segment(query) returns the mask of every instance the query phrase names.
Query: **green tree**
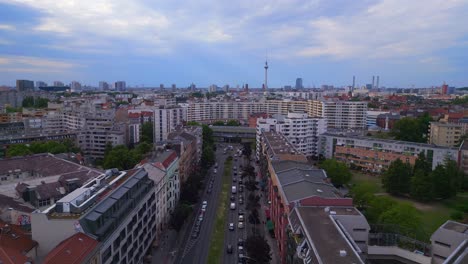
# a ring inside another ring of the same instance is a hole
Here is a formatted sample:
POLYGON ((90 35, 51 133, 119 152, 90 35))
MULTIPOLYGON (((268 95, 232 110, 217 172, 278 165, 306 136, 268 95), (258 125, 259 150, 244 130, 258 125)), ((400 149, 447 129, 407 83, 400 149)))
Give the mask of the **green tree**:
POLYGON ((152 150, 152 145, 150 143, 144 142, 142 142, 136 146, 135 150, 138 154, 143 156, 152 150))
POLYGON ((22 107, 26 108, 30 108, 34 107, 34 97, 30 96, 26 96, 25 98, 24 96, 22 103, 22 107))
POLYGON ((405 117, 397 121, 392 128, 391 133, 395 138, 396 140, 400 140, 414 142, 421 142, 423 143, 427 141, 426 136, 431 118, 427 112, 423 116, 416 118, 405 117))
POLYGON ((249 236, 246 240, 245 247, 247 252, 248 260, 247 258, 247 263, 258 263, 256 264, 270 263, 271 259, 271 252, 269 244, 267 242, 263 236, 249 236))
POLYGON ((368 204, 368 207, 365 211, 366 218, 367 218, 370 223, 376 223, 378 222, 381 215, 385 212, 389 210, 394 206, 397 204, 395 200, 390 197, 386 196, 373 196, 370 200, 368 204))
POLYGON ((153 140, 153 131, 154 129, 153 122, 144 122, 141 129, 141 142, 146 142, 151 144, 154 143, 153 140))
POLYGON ((103 166, 105 169, 116 168, 120 170, 127 170, 133 168, 141 159, 141 155, 136 151, 130 151, 126 146, 122 145, 118 145, 111 150, 104 158, 103 166))
POLYGON ((225 122, 223 121, 216 121, 211 124, 214 126, 225 126, 225 122))
POLYGON ((237 120, 230 120, 225 124, 228 126, 240 126, 240 122, 237 120))
POLYGON ((400 230, 389 230, 387 231, 399 232, 408 236, 415 237, 419 234, 421 226, 421 218, 418 212, 415 207, 407 203, 399 203, 397 204, 381 214, 379 218, 379 223, 392 226, 392 225, 396 226, 400 230))
POLYGON ((13 145, 9 146, 7 150, 6 155, 8 157, 22 156, 29 155, 33 154, 33 153, 26 145, 22 144, 16 144, 18 145, 13 145))
POLYGON ((411 197, 415 199, 423 202, 427 202, 433 200, 434 196, 434 190, 433 181, 431 177, 431 174, 426 172, 421 169, 417 169, 419 170, 416 170, 412 178, 411 179, 411 197))
POLYGON ((187 126, 201 126, 201 124, 195 121, 188 121, 187 124, 187 126))
POLYGON ((344 163, 340 162, 335 159, 327 159, 321 164, 321 168, 325 170, 327 174, 327 175, 335 186, 341 186, 344 184, 348 183, 351 179, 352 174, 351 173, 348 167, 344 163))
POLYGON ((180 230, 185 220, 190 214, 193 208, 189 205, 184 203, 179 203, 175 208, 173 214, 172 212, 170 223, 171 227, 178 231, 180 230))
POLYGON ((353 198, 353 201, 354 205, 360 209, 366 208, 369 204, 369 202, 374 198, 374 194, 376 191, 376 186, 367 182, 363 182, 363 183, 354 186, 351 190, 351 194, 353 198))
POLYGON ((22 108, 21 107, 17 108, 11 107, 10 106, 6 106, 6 113, 9 113, 22 112, 22 108))
POLYGON ((395 195, 401 195, 409 193, 410 189, 410 182, 412 171, 411 165, 408 163, 403 163, 399 158, 391 163, 387 171, 384 172, 382 180, 383 186, 388 193, 395 195))
POLYGON ((429 174, 432 170, 432 165, 427 159, 423 151, 418 154, 418 158, 416 159, 415 164, 413 168, 413 173, 417 172, 416 171, 420 170, 426 174, 429 174))
POLYGON ((446 160, 444 166, 446 173, 446 174, 450 181, 450 190, 452 191, 453 195, 454 196, 455 196, 457 192, 462 190, 465 179, 465 175, 463 171, 459 168, 455 160, 446 160))

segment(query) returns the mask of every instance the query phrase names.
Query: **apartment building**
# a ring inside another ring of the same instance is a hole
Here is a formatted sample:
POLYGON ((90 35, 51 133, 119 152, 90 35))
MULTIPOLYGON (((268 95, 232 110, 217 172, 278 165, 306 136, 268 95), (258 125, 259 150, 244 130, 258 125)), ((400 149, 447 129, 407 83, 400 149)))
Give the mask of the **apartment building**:
POLYGON ((179 158, 179 173, 181 186, 187 180, 190 175, 194 172, 198 165, 200 161, 198 158, 197 147, 197 138, 194 136, 182 130, 178 130, 169 134, 167 143, 171 146, 171 149, 175 150, 179 158))
POLYGON ((189 103, 187 107, 187 115, 188 121, 206 121, 235 119, 247 122, 251 114, 258 113, 265 113, 269 115, 279 114, 286 115, 290 112, 302 113, 306 113, 311 117, 321 117, 327 119, 327 129, 366 129, 367 107, 367 103, 363 102, 328 100, 310 100, 306 101, 283 99, 285 100, 242 101, 218 102, 197 102, 189 103))
POLYGON ((453 147, 460 146, 461 142, 460 141, 461 137, 468 133, 468 123, 452 123, 434 122, 430 122, 429 137, 428 143, 438 145, 436 146, 453 147))
POLYGON ((101 263, 105 264, 114 263, 143 263, 144 257, 156 235, 156 197, 154 183, 148 176, 147 172, 141 168, 127 171, 109 171, 91 181, 62 198, 54 205, 42 211, 37 211, 32 214, 32 238, 39 243, 38 254, 42 259, 51 251, 64 241, 78 233, 82 233, 99 242, 95 250, 84 251, 87 254, 91 254, 90 263, 101 263))
POLYGON ((182 125, 183 121, 187 120, 185 108, 179 107, 168 107, 162 106, 154 110, 154 126, 155 142, 167 140, 169 133, 175 130, 176 127, 182 125))
POLYGON ((284 135, 292 145, 294 145, 297 150, 309 157, 318 157, 319 153, 319 135, 326 132, 326 120, 323 118, 317 118, 309 117, 307 113, 294 113, 290 112, 286 116, 276 115, 271 118, 267 118, 265 119, 261 118, 257 120, 257 140, 260 140, 261 132, 268 132, 273 130, 284 135))
POLYGON ((157 208, 156 223, 158 234, 167 228, 170 215, 179 201, 180 193, 179 159, 176 152, 172 150, 163 151, 155 153, 153 157, 146 159, 136 166, 145 169, 148 173, 149 178, 155 183, 156 205, 157 208))
POLYGON ((404 162, 409 162, 413 166, 419 153, 423 152, 431 163, 434 170, 438 164, 443 164, 445 159, 449 158, 458 162, 458 149, 451 147, 441 147, 428 144, 391 140, 380 139, 368 137, 348 135, 338 135, 330 133, 325 133, 321 135, 321 154, 326 158, 335 158, 351 166, 370 172, 379 173, 388 168, 391 162, 399 158, 404 162))
POLYGON ((324 117, 327 121, 327 130, 336 129, 366 129, 367 121, 367 102, 334 100, 324 100, 320 101, 316 100, 310 100, 308 103, 308 111, 309 116, 318 117, 324 117))

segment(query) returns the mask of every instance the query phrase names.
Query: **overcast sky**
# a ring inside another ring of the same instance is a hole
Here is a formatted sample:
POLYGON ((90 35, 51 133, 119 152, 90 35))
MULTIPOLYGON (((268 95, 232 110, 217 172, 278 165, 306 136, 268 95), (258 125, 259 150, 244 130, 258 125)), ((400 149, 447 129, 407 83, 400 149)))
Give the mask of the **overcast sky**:
POLYGON ((321 86, 321 84, 350 85, 354 74, 359 85, 370 83, 373 75, 380 75, 380 85, 390 87, 429 86, 447 83, 452 86, 468 86, 468 0, 432 0, 334 1, 214 0, 169 1, 141 0, 0 0, 0 84, 14 85, 16 79, 42 80, 48 82, 59 80, 69 83, 72 79, 92 86, 102 80, 112 82, 124 79, 128 85, 158 86, 162 83, 169 87, 173 82, 179 87, 185 87, 192 83, 205 87, 211 84, 236 86, 247 82, 250 87, 260 87, 263 82, 265 57, 269 57, 269 88, 295 84, 296 77, 302 77, 305 87, 321 86))

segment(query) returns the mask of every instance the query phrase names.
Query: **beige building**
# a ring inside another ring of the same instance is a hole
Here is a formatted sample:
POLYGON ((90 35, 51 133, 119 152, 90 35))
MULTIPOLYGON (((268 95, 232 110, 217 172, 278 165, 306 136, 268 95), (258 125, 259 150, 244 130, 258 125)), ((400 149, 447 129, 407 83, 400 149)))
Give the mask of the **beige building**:
POLYGON ((462 123, 450 123, 434 122, 430 123, 429 139, 429 143, 441 146, 451 147, 460 145, 460 138, 468 132, 468 124, 462 123))

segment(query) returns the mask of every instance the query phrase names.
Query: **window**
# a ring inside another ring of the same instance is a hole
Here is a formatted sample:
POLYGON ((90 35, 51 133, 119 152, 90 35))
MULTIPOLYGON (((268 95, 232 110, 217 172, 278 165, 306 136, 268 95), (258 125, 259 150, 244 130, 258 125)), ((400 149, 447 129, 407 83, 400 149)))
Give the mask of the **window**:
POLYGON ((353 228, 353 231, 356 232, 365 232, 368 230, 364 228, 353 228))
POLYGON ((435 241, 435 244, 449 248, 452 246, 449 244, 444 243, 439 241, 435 241))
POLYGON ((103 253, 101 257, 101 258, 103 261, 104 264, 111 256, 111 247, 109 246, 103 253))

